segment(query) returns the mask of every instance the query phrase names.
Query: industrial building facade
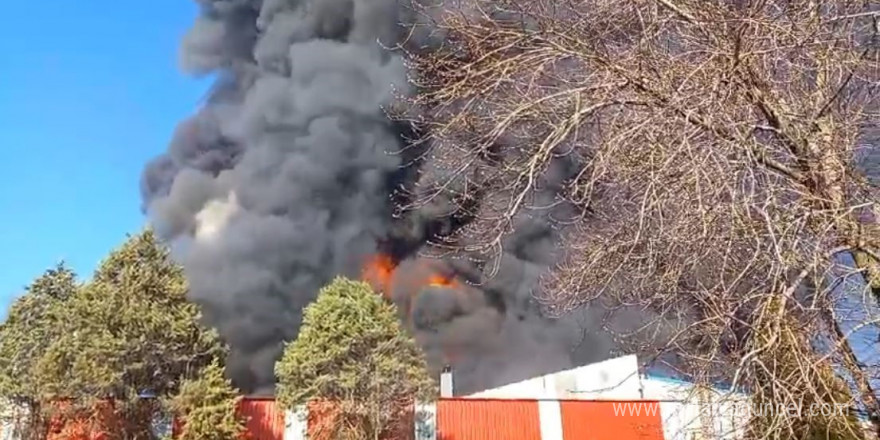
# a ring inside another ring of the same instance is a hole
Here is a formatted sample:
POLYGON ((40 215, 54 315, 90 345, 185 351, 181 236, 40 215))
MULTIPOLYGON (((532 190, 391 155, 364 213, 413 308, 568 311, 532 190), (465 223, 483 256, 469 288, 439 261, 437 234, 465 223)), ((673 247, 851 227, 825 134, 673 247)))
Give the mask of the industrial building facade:
MULTIPOLYGON (((741 438, 742 421, 736 417, 735 405, 744 403, 744 396, 717 390, 711 391, 709 396, 700 393, 690 384, 640 374, 636 356, 626 356, 569 370, 537 377, 470 395, 454 396, 454 372, 445 373, 441 381, 441 398, 435 402, 415 405, 412 429, 395 435, 393 440, 667 440, 734 439, 741 438)), ((249 419, 247 429, 249 440, 304 440, 309 438, 309 423, 314 421, 305 408, 295 413, 280 411, 272 399, 244 399, 241 410, 249 419)))
MULTIPOLYGON (((433 404, 433 421, 420 420, 413 424, 412 431, 399 433, 389 440, 588 440, 594 439, 623 440, 664 440, 663 425, 657 402, 565 401, 505 399, 442 398, 433 404), (615 403, 633 403, 643 407, 641 414, 615 414, 615 403)), ((248 416, 247 440, 303 440, 309 438, 309 418, 303 414, 286 413, 278 411, 271 400, 246 399, 242 405, 242 414, 248 416)))
MULTIPOLYGON (((454 372, 444 374, 441 380, 441 397, 438 401, 413 405, 412 421, 404 421, 405 429, 386 440, 665 440, 740 439, 743 420, 737 420, 734 406, 745 401, 739 396, 717 391, 706 400, 692 385, 640 375, 636 356, 626 356, 594 364, 538 377, 469 395, 454 395, 454 372)), ((286 411, 272 398, 244 398, 238 409, 247 421, 244 440, 305 440, 320 417, 319 411, 286 411)), ((50 433, 48 440, 105 440, 107 435, 84 427, 67 426, 50 433)), ((16 440, 8 426, 0 431, 0 440, 16 440)), ((167 420, 157 429, 166 432, 170 427, 167 420)))

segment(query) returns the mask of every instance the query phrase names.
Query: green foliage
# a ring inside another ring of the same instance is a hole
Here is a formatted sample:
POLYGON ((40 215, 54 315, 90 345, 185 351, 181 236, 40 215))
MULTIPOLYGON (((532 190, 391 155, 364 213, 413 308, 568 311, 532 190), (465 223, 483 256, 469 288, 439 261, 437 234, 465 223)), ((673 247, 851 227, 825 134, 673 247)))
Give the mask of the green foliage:
POLYGON ((161 395, 176 390, 180 379, 192 374, 225 352, 215 331, 202 327, 199 322, 201 316, 198 307, 186 299, 186 285, 182 269, 171 260, 168 250, 160 245, 150 230, 129 239, 124 245, 110 254, 97 270, 92 280, 67 302, 62 334, 54 340, 38 363, 37 380, 44 393, 75 398, 90 396, 124 398, 131 398, 143 390, 150 390, 161 395))
POLYGON ((215 331, 202 326, 199 307, 186 299, 187 286, 182 269, 171 260, 168 250, 148 230, 130 238, 103 261, 90 282, 78 286, 72 272, 62 265, 47 272, 35 281, 9 311, 8 318, 0 327, 0 398, 24 404, 31 409, 30 423, 34 428, 45 425, 46 417, 59 411, 59 401, 67 414, 87 412, 110 401, 115 412, 131 426, 122 426, 126 438, 146 432, 151 415, 157 408, 136 396, 146 390, 163 397, 176 394, 182 381, 192 377, 208 365, 221 365, 226 351, 215 331))
POLYGON ((78 288, 75 274, 62 263, 39 276, 26 290, 25 294, 14 302, 10 308, 6 320, 0 326, 0 395, 13 401, 27 400, 36 394, 36 385, 32 379, 35 365, 44 354, 51 342, 59 337, 65 304, 78 288))
POLYGON ((244 431, 244 423, 236 413, 239 397, 238 392, 223 375, 223 367, 217 362, 213 362, 201 370, 196 378, 186 380, 182 385, 178 394, 171 399, 168 406, 176 415, 180 416, 184 423, 178 440, 238 440, 244 431))
POLYGON ((40 276, 26 289, 25 294, 16 300, 9 309, 6 320, 0 326, 0 396, 4 404, 2 422, 13 428, 18 439, 43 438, 45 431, 45 418, 38 397, 38 385, 34 379, 37 364, 44 355, 52 341, 58 338, 61 334, 65 305, 79 288, 75 274, 62 262, 40 276))
POLYGON ((427 370, 425 359, 419 348, 401 326, 394 307, 372 291, 368 284, 337 278, 320 292, 316 301, 305 309, 303 322, 298 338, 286 347, 283 355, 276 365, 279 401, 288 408, 308 403, 329 402, 341 419, 332 424, 334 429, 346 429, 351 434, 330 433, 331 438, 371 438, 378 433, 384 432, 408 410, 414 399, 426 399, 432 397, 436 388, 427 370))

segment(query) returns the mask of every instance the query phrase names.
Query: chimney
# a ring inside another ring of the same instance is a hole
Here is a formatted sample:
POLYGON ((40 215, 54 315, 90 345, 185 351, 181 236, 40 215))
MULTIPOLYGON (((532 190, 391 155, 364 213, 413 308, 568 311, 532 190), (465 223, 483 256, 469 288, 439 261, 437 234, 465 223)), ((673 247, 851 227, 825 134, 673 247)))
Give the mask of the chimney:
POLYGON ((448 398, 453 397, 453 376, 451 368, 447 364, 443 369, 440 379, 440 398, 448 398))

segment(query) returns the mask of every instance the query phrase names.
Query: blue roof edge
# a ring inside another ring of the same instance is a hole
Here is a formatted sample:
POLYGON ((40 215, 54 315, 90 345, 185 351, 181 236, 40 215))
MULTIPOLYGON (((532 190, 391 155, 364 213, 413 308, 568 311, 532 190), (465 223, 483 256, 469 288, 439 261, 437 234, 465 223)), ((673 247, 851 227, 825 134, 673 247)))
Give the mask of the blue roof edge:
MULTIPOLYGON (((645 378, 678 385, 694 385, 694 383, 669 376, 653 373, 644 373, 645 378)), ((864 422, 869 421, 869 415, 867 411, 859 409, 854 411, 853 411, 859 421, 864 422)), ((728 385, 718 386, 721 384, 713 384, 713 387, 718 390, 724 392, 736 392, 728 385)), ((740 394, 746 395, 748 394, 740 390, 740 394)))
MULTIPOLYGON (((696 383, 666 375, 648 372, 644 374, 644 378, 656 380, 663 382, 681 385, 694 385, 696 383)), ((711 387, 723 392, 739 392, 745 394, 743 391, 736 391, 728 384, 721 382, 717 383, 713 383, 711 387)))

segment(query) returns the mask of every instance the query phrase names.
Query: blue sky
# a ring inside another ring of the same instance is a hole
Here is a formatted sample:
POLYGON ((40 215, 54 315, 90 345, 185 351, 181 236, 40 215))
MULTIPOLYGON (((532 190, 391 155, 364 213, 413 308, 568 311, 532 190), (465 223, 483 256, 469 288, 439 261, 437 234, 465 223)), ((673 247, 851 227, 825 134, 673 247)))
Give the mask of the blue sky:
POLYGON ((141 214, 138 185, 141 167, 148 159, 164 150, 177 121, 196 109, 207 88, 207 81, 187 77, 177 67, 177 45, 196 13, 195 2, 184 0, 157 0, 134 2, 106 0, 46 0, 38 2, 14 1, 4 5, 4 24, 0 28, 0 143, 3 159, 0 163, 0 210, 0 316, 4 315, 7 303, 34 277, 63 258, 83 277, 88 277, 101 258, 130 232, 138 231, 146 222, 141 214))

